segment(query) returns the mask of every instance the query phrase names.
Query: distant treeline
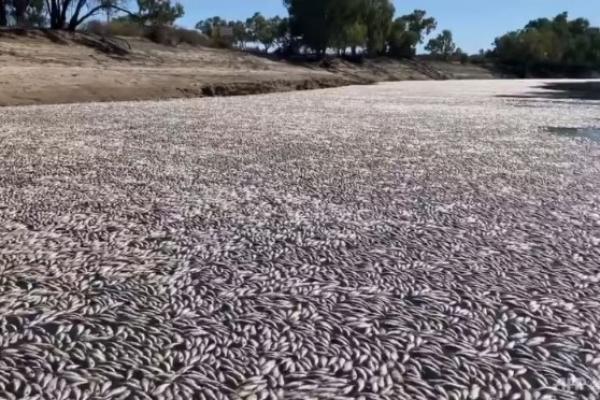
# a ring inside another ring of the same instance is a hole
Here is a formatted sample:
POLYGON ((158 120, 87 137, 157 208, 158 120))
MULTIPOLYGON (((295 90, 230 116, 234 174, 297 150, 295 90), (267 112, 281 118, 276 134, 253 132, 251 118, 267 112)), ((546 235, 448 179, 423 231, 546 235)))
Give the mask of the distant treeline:
POLYGON ((570 20, 566 11, 552 19, 542 18, 531 21, 522 29, 508 33, 496 39, 494 44, 494 48, 485 55, 497 64, 513 72, 523 76, 553 76, 562 75, 569 76, 586 75, 591 71, 600 71, 600 28, 591 26, 587 19, 581 18, 570 20))
MULTIPOLYGON (((437 21, 422 10, 415 10, 411 13, 397 17, 393 4, 388 0, 283 0, 288 10, 288 17, 265 18, 259 12, 245 21, 229 21, 216 17, 199 22, 196 27, 210 37, 220 37, 221 30, 226 27, 232 44, 244 48, 249 43, 261 43, 266 52, 274 48, 284 54, 312 53, 322 56, 328 53, 374 56, 387 56, 399 58, 410 58, 416 55, 418 46, 437 28, 437 21)), ((452 32, 446 29, 429 40, 424 48, 435 58, 494 65, 507 72, 522 76, 582 76, 600 72, 600 28, 591 26, 590 22, 585 18, 569 19, 567 13, 562 13, 552 19, 544 18, 533 20, 521 29, 504 34, 496 39, 489 50, 480 50, 479 54, 467 55, 455 44, 452 32)))
MULTIPOLYGON (((386 56, 400 58, 411 58, 417 54, 417 49, 437 28, 437 21, 423 10, 416 10, 405 15, 397 16, 392 0, 282 0, 288 11, 288 16, 267 18, 258 12, 244 21, 229 21, 218 16, 197 22, 194 30, 174 27, 175 21, 184 15, 184 6, 172 0, 0 0, 0 26, 45 27, 70 30, 83 29, 97 33, 127 36, 144 36, 163 43, 176 44, 181 42, 256 50, 258 45, 265 52, 277 53, 283 57, 301 54, 322 57, 328 54, 362 57, 386 56)), ((482 50, 476 55, 467 55, 455 44, 451 30, 444 30, 429 40, 424 47, 434 58, 492 64, 518 75, 581 75, 600 70, 600 28, 594 27, 585 18, 569 19, 566 12, 552 19, 542 18, 531 21, 523 28, 497 37, 491 50, 482 50)))
MULTIPOLYGON (((421 9, 395 18, 396 10, 390 0, 282 0, 288 10, 288 17, 266 18, 259 13, 244 21, 228 21, 218 16, 199 22, 195 27, 210 36, 224 38, 223 31, 228 34, 234 45, 245 48, 248 43, 261 44, 266 52, 275 47, 278 52, 286 54, 310 53, 322 56, 329 53, 376 56, 386 55, 398 57, 411 57, 416 55, 417 48, 437 27, 437 21, 421 9)), ((463 57, 463 52, 455 45, 451 31, 445 30, 438 36, 430 40, 426 47, 431 53, 444 58, 463 57)))

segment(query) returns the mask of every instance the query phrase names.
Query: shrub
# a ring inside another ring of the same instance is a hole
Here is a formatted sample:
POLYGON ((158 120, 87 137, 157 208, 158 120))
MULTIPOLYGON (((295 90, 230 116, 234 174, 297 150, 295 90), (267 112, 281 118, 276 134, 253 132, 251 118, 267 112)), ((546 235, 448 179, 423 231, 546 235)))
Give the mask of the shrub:
POLYGON ((93 20, 95 21, 91 21, 84 25, 82 30, 85 32, 96 34, 102 36, 108 35, 107 34, 107 29, 106 24, 102 23, 104 22, 93 20))
POLYGON ((466 53, 461 53, 459 56, 459 60, 461 64, 468 64, 470 59, 469 55, 466 53))
POLYGON ((133 21, 118 20, 107 23, 100 21, 91 21, 85 26, 84 30, 87 32, 103 36, 115 36, 136 37, 140 37, 144 36, 144 28, 139 24, 133 21))
POLYGON ((217 42, 198 31, 177 27, 156 25, 148 26, 144 26, 137 22, 125 20, 116 20, 108 23, 95 20, 88 23, 84 26, 84 31, 102 36, 144 37, 156 43, 164 45, 175 46, 183 43, 195 46, 206 46, 225 47, 227 46, 217 42))
POLYGON ((183 43, 188 44, 194 46, 211 46, 211 40, 205 35, 197 30, 193 30, 181 28, 174 28, 174 33, 179 43, 183 43))
POLYGON ((174 46, 184 43, 194 46, 198 46, 202 45, 207 46, 211 46, 211 40, 199 31, 186 29, 177 27, 163 26, 150 26, 146 28, 144 36, 153 42, 165 45, 174 46))
POLYGON ((114 21, 108 24, 108 28, 109 34, 115 36, 138 37, 142 36, 144 31, 143 27, 139 24, 135 22, 131 21, 114 21))
POLYGON ((177 45, 177 40, 173 32, 173 28, 164 26, 154 25, 156 26, 150 26, 146 28, 144 36, 151 41, 159 44, 173 46, 177 45))
POLYGON ((233 47, 233 43, 231 39, 223 37, 217 35, 209 39, 210 41, 210 45, 211 47, 220 48, 229 48, 233 47))

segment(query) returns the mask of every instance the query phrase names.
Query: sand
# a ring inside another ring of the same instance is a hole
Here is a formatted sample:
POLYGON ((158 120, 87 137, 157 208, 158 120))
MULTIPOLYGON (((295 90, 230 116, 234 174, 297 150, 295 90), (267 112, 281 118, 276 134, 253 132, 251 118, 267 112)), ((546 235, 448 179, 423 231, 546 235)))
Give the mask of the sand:
MULTIPOLYGON (((141 100, 263 93, 342 86, 352 84, 362 84, 385 80, 430 79, 430 70, 424 70, 414 63, 389 60, 369 61, 362 65, 338 61, 324 68, 318 65, 295 65, 237 51, 182 45, 175 47, 157 45, 146 40, 133 38, 113 39, 128 51, 124 54, 99 51, 107 45, 94 36, 93 47, 88 43, 89 37, 79 34, 32 31, 20 34, 9 31, 0 31, 0 106, 130 100, 141 100)), ((481 68, 440 65, 433 77, 491 77, 491 73, 481 68), (446 68, 447 74, 441 73, 446 68)))

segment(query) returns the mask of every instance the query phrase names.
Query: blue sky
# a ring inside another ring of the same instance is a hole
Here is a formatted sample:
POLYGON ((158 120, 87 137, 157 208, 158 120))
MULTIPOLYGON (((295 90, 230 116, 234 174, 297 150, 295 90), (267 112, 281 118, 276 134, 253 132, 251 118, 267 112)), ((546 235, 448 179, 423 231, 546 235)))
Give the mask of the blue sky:
MULTIPOLYGON (((489 48, 495 37, 507 31, 516 29, 524 25, 531 19, 544 16, 553 16, 563 11, 568 11, 571 17, 585 17, 591 20, 594 25, 600 25, 600 0, 395 0, 397 14, 404 14, 416 8, 424 9, 438 20, 438 29, 449 29, 453 31, 457 44, 467 52, 476 52, 482 48, 489 48)), ((184 26, 193 27, 198 20, 217 15, 230 19, 245 19, 258 10, 266 16, 287 14, 281 0, 178 0, 185 6, 186 14, 178 23, 184 26)))

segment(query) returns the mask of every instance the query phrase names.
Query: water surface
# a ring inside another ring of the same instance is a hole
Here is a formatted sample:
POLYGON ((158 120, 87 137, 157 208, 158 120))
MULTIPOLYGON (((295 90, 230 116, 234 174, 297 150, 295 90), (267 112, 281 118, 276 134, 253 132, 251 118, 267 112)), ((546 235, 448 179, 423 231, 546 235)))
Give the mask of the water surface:
POLYGON ((600 142, 600 128, 596 127, 577 128, 569 127, 548 127, 547 131, 553 134, 575 138, 583 138, 588 139, 595 142, 600 142))

